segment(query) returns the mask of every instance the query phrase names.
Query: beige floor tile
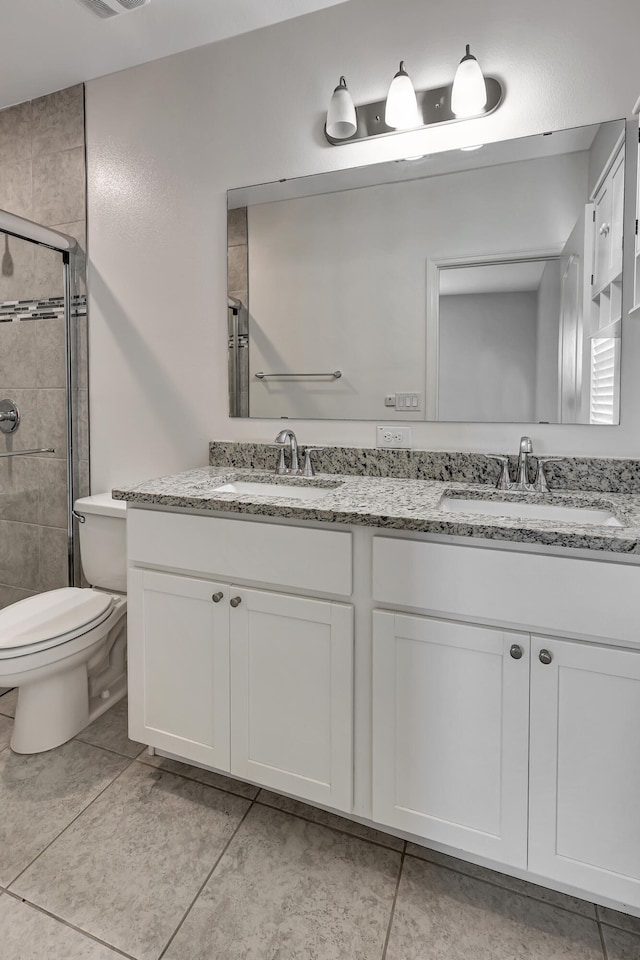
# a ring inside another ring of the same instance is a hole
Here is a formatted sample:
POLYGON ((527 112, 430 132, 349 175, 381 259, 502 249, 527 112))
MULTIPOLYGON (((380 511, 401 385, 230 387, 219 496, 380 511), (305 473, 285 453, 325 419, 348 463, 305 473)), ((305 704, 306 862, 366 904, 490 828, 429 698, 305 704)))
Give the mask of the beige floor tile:
POLYGON ((192 765, 156 755, 152 756, 145 752, 138 757, 139 761, 153 767, 185 777, 215 788, 253 800, 259 792, 259 788, 239 780, 212 771, 208 771, 192 765))
POLYGON ((401 859, 398 853, 257 804, 251 810, 166 954, 166 960, 331 960, 377 960, 381 958, 401 859))
POLYGON ((248 801, 134 762, 124 773, 25 873, 15 886, 13 891, 65 920, 141 960, 156 960, 249 807, 248 801))
POLYGON ((608 960, 640 960, 640 937, 626 931, 603 925, 603 934, 607 950, 607 954, 608 960))
POLYGON ((17 688, 4 694, 0 698, 0 714, 9 717, 15 717, 15 711, 17 700, 17 688))
POLYGON ((0 756, 0 885, 8 885, 126 766, 127 760, 85 744, 72 741, 54 750, 28 756, 21 756, 4 749, 0 756))
POLYGON ((120 955, 28 905, 6 895, 0 898, 0 954, 3 960, 64 960, 116 960, 120 955))
POLYGON ((447 867, 474 878, 498 885, 513 892, 529 896, 550 904, 579 913, 592 919, 596 917, 594 905, 588 901, 560 893, 545 887, 535 884, 462 860, 444 854, 410 842, 407 846, 407 854, 429 861, 438 865, 447 867))
POLYGON ((494 960, 603 960, 600 936, 595 921, 415 858, 407 857, 404 863, 387 953, 387 960, 494 960))
POLYGON ((126 697, 119 701, 81 732, 76 739, 107 749, 131 758, 135 757, 143 750, 144 745, 130 740, 128 736, 128 702, 126 697))
POLYGON ((357 837, 400 851, 404 848, 404 841, 400 839, 365 825, 352 821, 333 813, 323 810, 293 799, 262 789, 258 796, 258 802, 331 828, 343 831, 357 837))

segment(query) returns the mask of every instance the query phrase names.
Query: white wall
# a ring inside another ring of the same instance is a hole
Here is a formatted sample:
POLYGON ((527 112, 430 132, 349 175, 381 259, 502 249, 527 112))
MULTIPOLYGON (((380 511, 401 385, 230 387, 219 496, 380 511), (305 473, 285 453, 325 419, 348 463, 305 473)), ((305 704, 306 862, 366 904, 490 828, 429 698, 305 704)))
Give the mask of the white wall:
MULTIPOLYGON (((353 0, 338 7, 94 81, 87 88, 91 340, 90 344, 92 479, 95 490, 205 463, 209 438, 273 440, 278 422, 229 420, 227 415, 225 191, 230 187, 424 153, 620 117, 630 112, 640 87, 636 53, 638 20, 637 5, 626 0, 609 0, 603 43, 603 10, 599 0, 540 1, 534 5, 492 0, 487 5, 461 0, 436 5, 419 0, 353 0), (340 75, 345 73, 357 101, 383 98, 398 61, 405 58, 417 88, 449 81, 466 42, 470 42, 487 73, 500 76, 506 84, 506 101, 492 117, 360 144, 330 147, 323 138, 322 123, 327 101, 340 75)), ((535 448, 543 453, 637 455, 640 451, 640 379, 633 374, 640 358, 640 325, 631 319, 624 330, 621 427, 539 426, 530 428, 535 448)), ((427 423, 413 426, 413 446, 436 449, 516 450, 518 433, 512 426, 427 423)), ((376 431, 370 422, 291 422, 302 441, 374 445, 376 431)), ((630 179, 636 156, 628 156, 630 179)))
POLYGON ((439 354, 438 411, 440 420, 463 420, 472 416, 474 420, 520 422, 531 422, 534 412, 536 373, 536 342, 537 294, 530 291, 449 296, 441 297, 439 312, 439 354))

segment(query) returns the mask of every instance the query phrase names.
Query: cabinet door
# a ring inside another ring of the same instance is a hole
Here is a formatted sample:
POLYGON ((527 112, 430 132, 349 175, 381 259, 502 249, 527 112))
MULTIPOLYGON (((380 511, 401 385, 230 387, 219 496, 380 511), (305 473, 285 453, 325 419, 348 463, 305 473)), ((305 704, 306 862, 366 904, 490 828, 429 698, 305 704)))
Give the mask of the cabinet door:
POLYGON ((298 796, 347 811, 351 810, 352 794, 353 682, 353 641, 352 608, 346 605, 233 587, 231 591, 231 771, 237 775, 298 796))
POLYGON ((534 872, 640 908, 640 653, 594 645, 533 637, 532 641, 531 724, 531 769, 529 868, 534 872), (551 656, 551 663, 540 663, 541 650, 551 656))
POLYGON ((130 734, 132 738, 191 760, 223 770, 229 770, 229 587, 225 584, 143 570, 132 570, 129 579, 128 625, 130 696, 129 700, 130 734))
POLYGON ((618 278, 622 270, 623 220, 624 208, 624 147, 621 147, 612 164, 606 177, 594 199, 595 209, 595 236, 593 293, 599 292, 604 285, 618 278))
POLYGON ((592 293, 598 292, 609 280, 609 271, 611 244, 612 196, 611 181, 607 176, 594 199, 595 215, 593 281, 592 293))
POLYGON ((516 866, 526 866, 528 752, 529 636, 453 622, 374 611, 373 786, 373 820, 430 839, 516 866))

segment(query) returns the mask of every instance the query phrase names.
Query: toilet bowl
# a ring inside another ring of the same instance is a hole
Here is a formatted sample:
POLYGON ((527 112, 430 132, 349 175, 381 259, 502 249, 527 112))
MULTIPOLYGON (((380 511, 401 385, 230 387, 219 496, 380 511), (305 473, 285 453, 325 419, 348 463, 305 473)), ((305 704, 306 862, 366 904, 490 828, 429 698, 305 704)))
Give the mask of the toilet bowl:
POLYGON ((76 500, 75 511, 79 519, 81 562, 90 588, 67 587, 42 593, 18 602, 0 611, 0 687, 18 687, 18 694, 11 748, 16 753, 28 754, 42 752, 60 745, 73 737, 126 694, 126 503, 112 499, 107 493, 76 500))

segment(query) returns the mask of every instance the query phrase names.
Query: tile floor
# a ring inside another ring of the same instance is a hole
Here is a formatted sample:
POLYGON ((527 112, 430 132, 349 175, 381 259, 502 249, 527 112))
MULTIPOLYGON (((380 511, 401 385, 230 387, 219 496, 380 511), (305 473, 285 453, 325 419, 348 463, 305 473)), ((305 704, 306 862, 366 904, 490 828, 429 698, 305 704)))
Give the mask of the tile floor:
POLYGON ((0 957, 4 960, 160 960, 500 960, 640 960, 640 920, 429 851, 278 795, 185 765, 146 754, 126 736, 126 704, 120 703, 71 742, 47 754, 19 758, 8 747, 16 694, 0 695, 0 957))

